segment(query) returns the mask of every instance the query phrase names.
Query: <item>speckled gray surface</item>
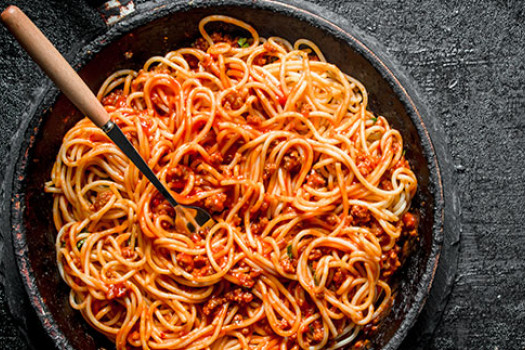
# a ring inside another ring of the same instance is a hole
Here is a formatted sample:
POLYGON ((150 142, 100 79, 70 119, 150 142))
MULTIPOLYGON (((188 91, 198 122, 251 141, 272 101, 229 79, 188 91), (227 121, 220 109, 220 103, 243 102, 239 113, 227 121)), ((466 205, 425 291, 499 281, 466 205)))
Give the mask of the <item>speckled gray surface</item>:
MULTIPOLYGON (((397 65, 406 72, 444 130, 444 141, 454 166, 460 216, 456 228, 461 237, 458 270, 453 289, 441 322, 430 340, 415 346, 424 349, 525 349, 525 301, 525 262, 521 253, 525 247, 525 231, 521 222, 524 217, 525 191, 525 147, 523 113, 525 109, 525 65, 522 60, 525 49, 525 8, 521 1, 486 1, 482 3, 471 1, 403 1, 377 0, 373 1, 314 1, 319 5, 341 15, 381 44, 397 65)), ((6 171, 5 164, 13 136, 21 125, 29 100, 46 85, 40 72, 9 38, 4 28, 0 28, 0 153, 1 157, 0 178, 3 184, 6 171)), ((27 12, 62 51, 72 53, 104 29, 104 24, 86 2, 70 0, 38 1, 20 0, 12 1, 27 12)), ((7 308, 5 291, 0 288, 0 344, 7 349, 23 349, 28 347, 25 335, 16 328, 7 308)), ((1 281, 15 268, 9 261, 2 268, 1 281)), ((28 328, 32 329, 37 326, 28 318, 28 328)), ((38 342, 40 348, 46 348, 44 339, 38 342)), ((5 7, 6 1, 0 0, 0 8, 5 7)), ((21 299, 12 304, 23 303, 21 299)))

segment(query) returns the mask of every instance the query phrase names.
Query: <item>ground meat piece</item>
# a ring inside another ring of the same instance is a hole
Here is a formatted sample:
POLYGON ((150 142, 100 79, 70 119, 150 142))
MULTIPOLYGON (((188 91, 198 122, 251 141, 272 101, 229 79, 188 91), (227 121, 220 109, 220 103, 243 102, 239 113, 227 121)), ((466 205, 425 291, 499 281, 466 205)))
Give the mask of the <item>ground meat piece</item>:
POLYGON ((130 333, 128 337, 128 341, 136 341, 140 339, 140 333, 138 331, 134 331, 130 333))
POLYGON ((303 116, 308 117, 310 113, 311 112, 313 111, 313 107, 309 104, 308 103, 304 103, 301 105, 300 112, 303 116))
POLYGON ((277 50, 273 45, 266 41, 263 45, 266 51, 260 54, 256 57, 254 59, 252 64, 257 65, 261 66, 275 62, 279 58, 274 55, 274 53, 278 51, 277 50))
POLYGON ((231 224, 234 226, 239 226, 242 220, 240 216, 237 216, 232 219, 231 224))
POLYGON ((231 35, 218 32, 213 32, 210 36, 213 42, 215 43, 224 42, 229 44, 232 46, 237 47, 238 45, 238 39, 232 37, 231 35))
POLYGON ((409 212, 408 212, 403 215, 402 220, 406 229, 408 230, 412 230, 416 228, 417 226, 417 217, 413 214, 409 212))
POLYGON ((208 43, 204 38, 200 37, 199 38, 195 40, 195 42, 191 45, 195 48, 199 50, 205 51, 209 48, 209 44, 208 43))
POLYGON ((240 108, 244 105, 245 101, 245 99, 237 92, 233 91, 229 93, 224 97, 223 107, 226 109, 235 110, 236 110, 240 108))
POLYGON ((284 271, 291 274, 295 274, 296 272, 297 263, 296 259, 284 258, 286 259, 281 260, 281 264, 283 268, 284 271))
POLYGON ((247 123, 251 124, 255 126, 260 126, 264 120, 262 117, 255 115, 248 115, 246 118, 247 123))
POLYGON ((215 309, 226 301, 226 299, 224 298, 219 297, 215 296, 212 296, 206 303, 203 307, 203 313, 206 315, 210 315, 215 309))
POLYGON ((245 291, 241 288, 236 288, 235 290, 227 292, 224 296, 227 301, 232 301, 237 303, 241 305, 244 305, 251 302, 253 299, 253 295, 251 292, 245 291))
POLYGON ((200 255, 193 258, 194 266, 197 268, 202 268, 209 264, 209 259, 205 256, 200 255))
POLYGON ((351 215, 353 219, 354 224, 359 224, 366 223, 370 221, 371 217, 370 211, 365 207, 357 205, 352 205, 350 212, 351 215))
MULTIPOLYGON (((213 32, 210 36, 213 42, 215 43, 224 42, 229 44, 233 47, 238 47, 238 39, 231 36, 230 35, 217 32, 213 32)), ((208 42, 202 37, 198 37, 192 45, 195 48, 203 51, 207 51, 210 46, 208 42)))
POLYGON ((268 59, 267 55, 263 54, 260 54, 262 55, 258 55, 253 61, 253 64, 256 65, 261 66, 265 65, 268 61, 268 59))
POLYGON ((194 260, 192 256, 184 253, 178 253, 176 256, 177 263, 184 269, 188 272, 189 272, 193 271, 194 267, 194 260))
POLYGON ((268 224, 269 222, 268 218, 264 217, 257 222, 250 225, 252 233, 252 234, 256 235, 260 235, 264 230, 268 224))
POLYGON ((307 177, 307 185, 313 188, 317 188, 322 187, 326 185, 325 179, 316 171, 312 170, 310 174, 307 177))
POLYGON ((238 324, 242 323, 244 319, 242 315, 238 314, 236 314, 233 319, 233 324, 238 324))
POLYGON ((332 214, 328 215, 325 218, 326 223, 332 226, 334 226, 338 224, 339 222, 339 220, 337 216, 338 215, 332 214))
POLYGON ((305 300, 301 299, 300 302, 300 304, 301 310, 304 315, 304 317, 309 317, 312 315, 316 312, 316 308, 311 304, 305 300))
POLYGON ((236 279, 238 280, 238 284, 244 287, 248 288, 252 288, 255 284, 255 279, 258 278, 261 273, 261 271, 253 269, 249 271, 245 271, 243 268, 240 272, 239 269, 235 269, 231 271, 230 275, 236 279))
POLYGON ((221 165, 223 161, 223 157, 221 153, 219 152, 215 152, 210 155, 209 161, 212 165, 217 166, 221 165))
POLYGON ((382 246, 388 246, 390 243, 394 238, 392 238, 387 234, 383 231, 381 231, 381 233, 377 235, 379 243, 382 246))
POLYGON ((301 167, 302 159, 300 155, 297 151, 294 150, 289 153, 285 155, 283 159, 284 163, 283 168, 292 173, 298 171, 301 167))
POLYGON ((277 320, 276 324, 278 328, 283 329, 283 330, 286 329, 290 326, 287 320, 283 319, 279 320, 277 320))
POLYGON ((323 339, 324 335, 323 326, 320 320, 318 319, 315 320, 315 321, 311 323, 313 329, 312 336, 313 340, 317 342, 319 342, 323 339))
POLYGON ((106 292, 106 298, 109 300, 116 298, 119 298, 125 295, 128 291, 127 286, 123 283, 119 283, 117 284, 111 284, 108 286, 108 290, 106 292))
POLYGON ((123 91, 119 89, 120 90, 115 90, 103 98, 102 97, 101 103, 105 106, 107 106, 124 107, 127 99, 127 98, 128 97, 123 95, 123 91))
POLYGON ((260 212, 264 212, 268 209, 271 202, 271 198, 267 195, 269 194, 265 194, 264 196, 263 203, 262 203, 260 208, 260 212))
POLYGON ((260 328, 264 333, 269 334, 273 334, 274 332, 271 327, 266 317, 263 317, 257 324, 258 328, 260 328))
POLYGON ((365 340, 360 340, 355 343, 352 349, 355 350, 364 350, 369 348, 371 342, 369 342, 371 341, 367 339, 365 340))
POLYGON ((389 180, 385 180, 387 179, 383 180, 382 180, 380 184, 382 189, 386 190, 387 191, 392 191, 393 189, 392 182, 389 180))
POLYGON ((91 206, 91 210, 96 211, 98 211, 106 205, 114 194, 110 191, 102 191, 104 192, 99 192, 96 197, 94 204, 91 206))
POLYGON ((402 265, 399 259, 399 251, 402 249, 396 244, 391 250, 387 251, 382 254, 380 262, 381 274, 385 280, 392 276, 395 271, 402 265))
POLYGON ((211 274, 215 271, 214 270, 210 263, 208 258, 205 256, 197 256, 193 258, 194 269, 191 273, 195 276, 206 276, 211 274))
POLYGON ((370 232, 371 232, 377 236, 379 237, 380 236, 384 233, 384 231, 381 225, 374 219, 373 219, 370 224, 370 232))
POLYGON ((273 175, 277 168, 277 167, 275 163, 267 163, 264 168, 263 171, 263 180, 267 180, 268 179, 273 175))
POLYGON ((369 175, 373 170, 375 167, 377 163, 377 161, 373 156, 364 154, 361 154, 357 156, 356 161, 356 165, 360 173, 365 177, 369 175))
POLYGON ((333 276, 332 281, 334 285, 337 289, 345 282, 348 277, 348 273, 347 272, 342 270, 339 268, 337 268, 333 276))
POLYGON ((368 336, 372 334, 376 331, 377 331, 377 326, 372 323, 367 323, 363 328, 363 333, 368 336))
MULTIPOLYGON (((165 215, 169 217, 175 217, 175 211, 173 207, 167 205, 170 205, 165 203, 167 202, 164 202, 164 204, 162 208, 158 210, 158 215, 165 215)), ((171 227, 174 226, 166 222, 163 222, 162 225, 171 227)))
POLYGON ((227 195, 224 193, 218 193, 206 198, 204 202, 204 206, 212 212, 222 212, 225 208, 224 204, 227 199, 227 195))
POLYGON ((315 261, 321 259, 325 253, 321 248, 314 248, 310 253, 309 257, 308 255, 308 260, 311 260, 315 261))
POLYGON ((393 166, 393 168, 394 170, 400 168, 410 168, 408 161, 403 157, 393 166))
POLYGON ((124 247, 121 251, 122 256, 125 258, 130 258, 134 256, 134 252, 132 248, 130 247, 124 247))
POLYGON ((193 70, 198 68, 198 64, 199 62, 198 58, 193 55, 189 54, 183 54, 183 56, 186 61, 191 69, 193 70))
POLYGON ((170 185, 171 188, 177 189, 181 189, 185 187, 186 183, 190 176, 192 171, 189 167, 179 164, 172 168, 167 171, 166 180, 170 185))

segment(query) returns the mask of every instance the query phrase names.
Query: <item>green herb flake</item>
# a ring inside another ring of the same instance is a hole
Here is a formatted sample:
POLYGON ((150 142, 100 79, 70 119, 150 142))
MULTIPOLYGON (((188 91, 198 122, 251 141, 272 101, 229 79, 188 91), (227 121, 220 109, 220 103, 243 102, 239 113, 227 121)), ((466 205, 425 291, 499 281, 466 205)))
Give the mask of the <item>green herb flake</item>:
POLYGON ((403 151, 402 155, 405 156, 406 152, 406 150, 403 150, 403 151))
POLYGON ((239 38, 237 42, 239 46, 239 47, 244 48, 248 48, 250 46, 247 40, 247 38, 239 38))
POLYGON ((378 120, 377 117, 373 117, 371 118, 370 118, 373 122, 374 125, 377 121, 378 120))
POLYGON ((317 287, 319 285, 319 281, 318 278, 314 272, 313 277, 314 283, 317 287))
POLYGON ((86 240, 86 238, 84 238, 77 242, 77 246, 76 244, 78 250, 82 250, 81 249, 86 240))
POLYGON ((293 259, 292 245, 291 244, 287 246, 287 254, 289 258, 289 259, 293 259))
POLYGON ((314 332, 314 328, 312 324, 310 323, 309 325, 309 329, 312 334, 314 332))

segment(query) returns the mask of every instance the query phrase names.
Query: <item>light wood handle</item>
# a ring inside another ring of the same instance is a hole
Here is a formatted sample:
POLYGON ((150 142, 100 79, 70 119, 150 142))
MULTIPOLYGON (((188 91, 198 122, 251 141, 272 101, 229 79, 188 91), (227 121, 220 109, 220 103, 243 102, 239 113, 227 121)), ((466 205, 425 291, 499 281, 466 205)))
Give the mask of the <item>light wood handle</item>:
POLYGON ((18 41, 34 60, 54 82, 79 110, 92 120, 97 126, 102 127, 110 120, 109 116, 104 108, 90 89, 53 45, 35 25, 18 7, 11 5, 1 13, 1 18, 5 25, 18 41))

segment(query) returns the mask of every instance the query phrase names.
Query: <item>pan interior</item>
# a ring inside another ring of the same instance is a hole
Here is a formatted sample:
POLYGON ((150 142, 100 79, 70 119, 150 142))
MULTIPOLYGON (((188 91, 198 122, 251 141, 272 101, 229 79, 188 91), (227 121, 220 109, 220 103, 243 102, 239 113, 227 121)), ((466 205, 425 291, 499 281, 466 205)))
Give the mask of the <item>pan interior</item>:
MULTIPOLYGON (((137 28, 115 40, 100 51, 81 69, 80 74, 92 89, 96 91, 105 78, 117 69, 126 68, 139 69, 150 56, 164 54, 172 49, 186 45, 199 35, 197 25, 202 17, 212 14, 223 14, 239 18, 253 25, 263 37, 278 35, 292 41, 301 38, 307 38, 318 44, 329 62, 336 64, 345 72, 355 77, 365 85, 369 93, 370 110, 385 117, 403 136, 410 165, 418 177, 419 189, 413 205, 421 214, 419 248, 408 260, 395 279, 395 298, 391 312, 381 321, 378 332, 372 335, 372 342, 376 348, 383 348, 398 330, 408 311, 417 306, 413 304, 432 249, 432 239, 434 220, 434 198, 428 159, 416 127, 405 106, 382 74, 365 58, 342 39, 328 33, 320 27, 290 15, 257 8, 224 6, 186 10, 182 15, 171 15, 157 19, 137 28)), ((24 202, 22 231, 26 234, 28 257, 39 292, 50 314, 42 317, 51 317, 63 335, 75 349, 86 349, 113 348, 112 344, 103 336, 92 330, 82 318, 80 313, 71 308, 68 301, 69 289, 60 279, 56 265, 54 244, 56 233, 52 218, 52 196, 43 192, 44 183, 49 180, 52 166, 64 135, 82 116, 64 96, 60 95, 51 109, 42 116, 42 123, 39 130, 35 130, 35 140, 29 148, 24 179, 22 183, 24 202)))

